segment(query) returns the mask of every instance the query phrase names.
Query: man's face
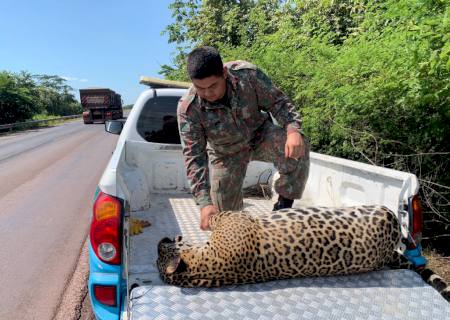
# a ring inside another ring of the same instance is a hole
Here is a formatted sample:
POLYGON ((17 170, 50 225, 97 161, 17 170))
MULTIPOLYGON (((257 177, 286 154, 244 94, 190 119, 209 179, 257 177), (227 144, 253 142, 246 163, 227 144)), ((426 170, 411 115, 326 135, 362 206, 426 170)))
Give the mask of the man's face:
POLYGON ((219 76, 215 75, 201 79, 191 79, 194 86, 200 98, 207 100, 209 102, 214 102, 222 98, 226 91, 226 68, 224 68, 223 75, 219 76))

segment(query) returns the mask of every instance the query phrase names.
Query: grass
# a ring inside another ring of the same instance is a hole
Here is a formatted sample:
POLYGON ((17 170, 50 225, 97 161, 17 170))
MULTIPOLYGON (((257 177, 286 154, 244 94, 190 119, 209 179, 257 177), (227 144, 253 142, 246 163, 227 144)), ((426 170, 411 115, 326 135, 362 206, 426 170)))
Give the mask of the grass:
MULTIPOLYGON (((2 135, 11 134, 9 133, 15 132, 24 131, 37 128, 48 127, 54 126, 60 123, 62 123, 72 121, 80 121, 81 115, 80 118, 66 119, 49 121, 47 122, 35 124, 28 124, 17 127, 11 130, 9 129, 3 129, 0 133, 2 135)), ((27 121, 30 121, 43 120, 61 117, 62 116, 49 115, 39 114, 41 115, 36 115, 31 119, 27 121)))
POLYGON ((440 276, 445 280, 447 284, 450 284, 450 257, 441 255, 434 250, 430 249, 425 249, 423 252, 424 256, 428 259, 428 263, 427 267, 434 271, 434 272, 440 276))
POLYGON ((36 114, 38 115, 34 115, 32 119, 31 119, 32 121, 39 120, 44 120, 59 117, 55 115, 41 114, 36 114))
MULTIPOLYGON (((58 115, 39 114, 32 117, 31 121, 41 120, 45 120, 49 119, 63 117, 58 115)), ((59 120, 51 121, 41 124, 37 125, 40 126, 46 126, 56 124, 62 122, 74 120, 75 119, 66 119, 64 120, 59 120)), ((78 119, 77 117, 76 119, 78 119)))

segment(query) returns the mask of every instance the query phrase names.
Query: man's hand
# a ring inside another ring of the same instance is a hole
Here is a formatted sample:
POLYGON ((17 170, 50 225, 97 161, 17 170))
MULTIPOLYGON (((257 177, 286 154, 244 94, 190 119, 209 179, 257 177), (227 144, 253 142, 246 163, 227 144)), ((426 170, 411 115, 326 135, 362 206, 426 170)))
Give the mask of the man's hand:
POLYGON ((305 145, 303 137, 300 133, 296 132, 291 132, 289 133, 288 133, 286 142, 285 147, 285 157, 288 158, 292 158, 297 160, 305 155, 305 145))
POLYGON ((200 225, 200 229, 204 231, 210 230, 210 226, 209 223, 210 217, 218 213, 218 211, 216 207, 212 205, 207 205, 201 209, 200 225))

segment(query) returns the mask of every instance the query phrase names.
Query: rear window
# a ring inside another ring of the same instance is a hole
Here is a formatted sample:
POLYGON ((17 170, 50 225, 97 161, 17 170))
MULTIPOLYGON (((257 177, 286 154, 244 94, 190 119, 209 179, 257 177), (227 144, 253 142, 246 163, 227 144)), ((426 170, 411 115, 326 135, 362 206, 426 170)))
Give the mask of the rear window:
POLYGON ((137 131, 146 141, 159 143, 174 144, 180 144, 180 139, 178 131, 176 112, 178 101, 181 97, 171 96, 157 96, 147 101, 141 113, 137 123, 137 131))

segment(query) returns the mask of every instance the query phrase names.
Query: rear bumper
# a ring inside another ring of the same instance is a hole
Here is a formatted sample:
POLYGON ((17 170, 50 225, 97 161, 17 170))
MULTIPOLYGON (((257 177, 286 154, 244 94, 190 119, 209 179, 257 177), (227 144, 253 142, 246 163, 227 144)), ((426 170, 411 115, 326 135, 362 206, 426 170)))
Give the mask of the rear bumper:
POLYGON ((121 278, 122 270, 121 266, 110 265, 104 263, 97 258, 92 248, 91 244, 89 244, 89 260, 90 270, 88 287, 92 309, 97 320, 115 320, 119 319, 122 302, 121 295, 122 297, 122 291, 123 282, 121 278), (103 304, 96 300, 93 291, 94 285, 103 285, 116 286, 116 295, 117 307, 111 307, 103 304))

